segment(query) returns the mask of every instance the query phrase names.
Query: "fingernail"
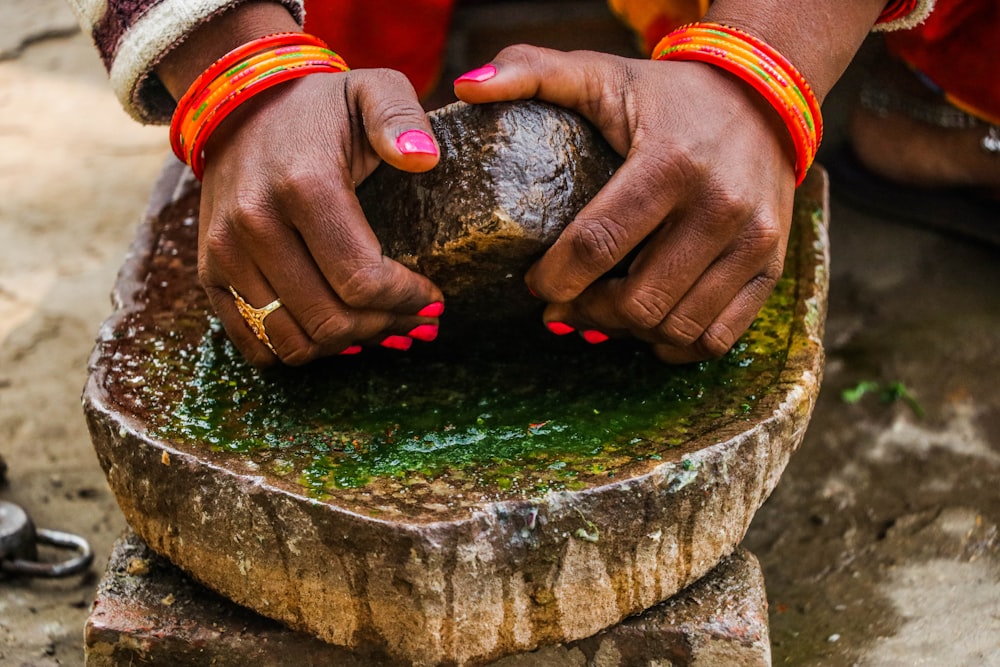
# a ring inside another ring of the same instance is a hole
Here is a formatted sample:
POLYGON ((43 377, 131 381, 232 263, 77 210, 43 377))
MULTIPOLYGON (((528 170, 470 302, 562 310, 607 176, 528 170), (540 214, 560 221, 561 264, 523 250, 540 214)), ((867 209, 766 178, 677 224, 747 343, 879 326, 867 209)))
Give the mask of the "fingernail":
POLYGON ((412 329, 407 335, 412 338, 427 342, 437 339, 439 327, 437 325, 429 324, 421 324, 412 329))
POLYGON ((443 302, 437 301, 439 302, 434 302, 426 306, 416 313, 421 317, 440 317, 443 313, 445 309, 443 302))
POLYGON ((396 147, 402 153, 407 155, 414 154, 438 155, 438 149, 432 137, 422 130, 409 130, 399 135, 396 141, 396 147))
POLYGON ((575 331, 575 328, 562 322, 557 321, 545 322, 545 325, 553 334, 560 336, 566 335, 575 331))
POLYGON ((380 344, 384 347, 391 349, 400 350, 404 351, 409 350, 413 343, 413 339, 406 336, 392 335, 385 338, 380 344))
POLYGON ((580 333, 584 339, 584 340, 591 344, 598 344, 609 340, 609 336, 597 330, 587 330, 580 333))
POLYGON ((486 81, 494 77, 497 72, 496 67, 491 64, 474 69, 466 73, 455 79, 454 83, 466 82, 479 83, 486 81))
POLYGON ((342 355, 356 355, 362 351, 362 346, 358 345, 351 345, 337 354, 342 355))

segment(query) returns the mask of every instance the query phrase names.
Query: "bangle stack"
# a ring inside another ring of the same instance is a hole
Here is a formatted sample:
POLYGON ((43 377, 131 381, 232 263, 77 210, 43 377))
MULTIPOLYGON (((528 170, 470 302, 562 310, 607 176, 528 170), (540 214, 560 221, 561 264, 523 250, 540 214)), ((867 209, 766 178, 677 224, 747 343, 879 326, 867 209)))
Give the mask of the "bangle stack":
POLYGON ((692 23, 665 36, 652 52, 655 60, 688 60, 708 63, 726 70, 742 79, 756 90, 773 106, 787 126, 794 142, 796 185, 800 185, 813 161, 822 138, 822 120, 819 102, 804 78, 792 64, 773 48, 761 40, 743 31, 715 23, 692 23))
POLYGON ((179 102, 172 118, 170 136, 171 146, 176 156, 191 167, 199 181, 204 173, 204 148, 211 134, 224 119, 241 104, 255 95, 282 82, 320 72, 347 72, 349 68, 342 58, 331 50, 318 38, 304 33, 279 33, 254 40, 229 52, 206 69, 192 84, 179 102))

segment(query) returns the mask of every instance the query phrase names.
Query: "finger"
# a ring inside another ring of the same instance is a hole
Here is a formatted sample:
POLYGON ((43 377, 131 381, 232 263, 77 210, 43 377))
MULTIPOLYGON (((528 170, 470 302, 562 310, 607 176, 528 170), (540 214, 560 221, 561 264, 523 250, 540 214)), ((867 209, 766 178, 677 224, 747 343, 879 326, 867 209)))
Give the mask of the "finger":
POLYGON ((376 153, 384 160, 396 168, 411 172, 422 172, 433 168, 438 162, 440 153, 428 119, 410 82, 401 72, 387 69, 363 70, 363 76, 354 76, 349 80, 347 90, 348 97, 353 99, 361 116, 367 139, 376 153))
POLYGON ((694 345, 684 346, 677 346, 669 344, 656 344, 651 347, 652 351, 657 358, 666 363, 677 365, 693 363, 706 360, 711 357, 698 350, 694 345))
POLYGON ((299 235, 285 225, 271 224, 242 225, 243 233, 242 244, 251 261, 259 268, 265 279, 282 298, 285 313, 295 319, 296 327, 269 327, 272 342, 282 360, 289 365, 301 365, 318 357, 337 353, 358 343, 384 339, 387 335, 400 334, 427 342, 437 337, 437 318, 442 312, 443 302, 421 302, 425 307, 403 315, 378 308, 354 308, 345 303, 328 283, 299 235))
POLYGON ((369 226, 351 185, 344 182, 345 176, 318 172, 299 175, 293 195, 278 202, 289 227, 293 227, 304 241, 308 256, 313 258, 326 281, 340 300, 352 308, 390 311, 397 314, 412 315, 431 304, 444 301, 441 292, 430 280, 382 254, 381 245, 369 226))
MULTIPOLYGON (((437 317, 419 316, 397 316, 390 313, 371 311, 352 311, 334 297, 323 303, 319 300, 308 300, 305 312, 300 309, 302 291, 293 289, 286 292, 295 296, 281 300, 281 306, 260 320, 266 338, 258 337, 237 306, 239 298, 252 307, 262 307, 275 301, 275 297, 265 296, 280 291, 270 289, 262 274, 254 270, 244 271, 234 283, 256 286, 242 291, 253 296, 244 297, 238 290, 220 287, 216 280, 205 288, 211 302, 235 344, 250 361, 260 367, 270 366, 279 360, 288 365, 302 365, 319 357, 337 354, 355 354, 361 351, 361 345, 380 345, 395 349, 409 349, 414 341, 431 342, 439 335, 437 317), (328 336, 324 330, 312 335, 299 325, 304 313, 323 313, 328 316, 323 323, 333 334, 328 336)), ((307 276, 309 270, 299 273, 307 276)))
POLYGON ((756 277, 744 286, 696 341, 688 345, 662 344, 653 344, 652 349, 656 356, 667 363, 680 364, 689 363, 722 357, 728 352, 751 325, 773 288, 773 283, 769 278, 762 275, 756 277))
POLYGON ((602 82, 606 80, 608 61, 616 59, 583 51, 565 52, 526 45, 514 45, 504 49, 488 64, 464 74, 454 81, 454 90, 459 99, 471 103, 480 103, 535 98, 565 107, 576 109, 586 114, 594 111, 604 91, 602 82))
MULTIPOLYGON (((312 262, 283 262, 280 256, 259 260, 266 276, 274 276, 271 280, 279 294, 288 295, 282 299, 289 312, 296 320, 307 341, 290 340, 287 349, 280 338, 274 341, 283 362, 293 365, 303 364, 317 357, 338 353, 351 346, 380 344, 395 349, 409 349, 413 341, 431 342, 437 338, 439 325, 438 318, 419 314, 436 311, 428 307, 409 316, 383 310, 351 308, 335 294, 312 262)), ((284 242, 289 254, 308 258, 304 245, 295 237, 284 242)))
MULTIPOLYGON (((321 356, 320 348, 299 325, 287 303, 288 290, 273 286, 271 281, 260 268, 261 263, 254 253, 255 244, 240 243, 239 234, 227 220, 214 223, 202 240, 199 274, 212 304, 233 341, 249 360, 257 366, 273 365, 278 359, 294 366, 321 356), (238 307, 240 298, 248 307, 261 308, 281 297, 281 307, 267 315, 261 322, 265 337, 259 337, 238 307)), ((269 227, 272 231, 281 229, 281 225, 273 224, 269 227)), ((274 249, 280 253, 280 244, 274 244, 274 249)))
POLYGON ((654 333, 654 340, 679 345, 686 345, 701 341, 702 348, 711 356, 722 356, 734 342, 721 329, 717 335, 707 335, 713 324, 729 326, 730 330, 737 329, 733 324, 745 321, 749 323, 763 304, 781 275, 785 245, 778 229, 770 229, 753 226, 740 238, 736 247, 710 266, 696 283, 666 315, 654 333))
MULTIPOLYGON (((277 352, 269 348, 251 329, 238 308, 236 300, 229 288, 234 289, 247 304, 254 307, 261 307, 274 301, 278 297, 254 264, 241 258, 234 231, 228 220, 215 215, 206 197, 201 204, 201 219, 208 222, 199 226, 198 276, 213 309, 220 319, 230 338, 247 360, 257 367, 271 366, 278 362, 277 352)), ((276 320, 282 320, 286 315, 275 312, 266 317, 265 333, 276 320)), ((292 321, 285 326, 295 326, 292 321)))
POLYGON ((283 322, 277 319, 269 329, 272 342, 283 362, 290 365, 302 365, 318 357, 338 352, 380 332, 392 322, 392 314, 382 310, 353 311, 335 293, 314 262, 300 236, 283 224, 273 223, 254 227, 255 232, 245 231, 242 245, 248 258, 256 265, 277 294, 281 295, 284 311, 283 316, 294 318, 295 327, 279 327, 283 322))
MULTIPOLYGON (((549 307, 544 314, 547 322, 555 321, 581 330, 594 329, 604 332, 626 331, 637 339, 685 350, 697 342, 700 346, 698 356, 705 358, 723 355, 736 340, 730 334, 739 323, 752 321, 780 276, 783 259, 783 246, 780 242, 780 231, 776 231, 772 239, 758 241, 766 246, 767 253, 758 254, 753 238, 767 239, 769 234, 745 235, 737 248, 711 264, 689 289, 684 284, 677 292, 683 295, 671 306, 669 273, 649 273, 648 263, 624 278, 599 280, 574 301, 549 307), (710 334, 710 327, 714 322, 723 327, 710 334), (649 319, 639 320, 636 314, 649 319)), ((661 235, 654 243, 661 244, 667 235, 661 235)))
POLYGON ((239 278, 235 278, 231 283, 241 284, 241 288, 223 281, 214 281, 204 286, 210 302, 232 341, 244 356, 256 367, 267 367, 275 365, 281 358, 274 337, 277 330, 287 336, 289 332, 301 337, 302 333, 268 285, 259 272, 249 269, 241 272, 239 278), (245 315, 241 309, 262 309, 271 304, 278 306, 271 313, 263 312, 255 317, 251 314, 245 315))
POLYGON ((526 276, 527 285, 539 297, 550 302, 567 302, 576 298, 591 284, 618 264, 663 222, 676 205, 676 194, 687 191, 680 184, 681 176, 659 160, 637 154, 625 162, 609 181, 564 230, 542 258, 531 267, 526 276))
POLYGON ((650 338, 644 338, 641 332, 633 332, 621 326, 621 319, 613 308, 609 308, 604 305, 612 301, 621 289, 620 284, 623 279, 603 279, 594 283, 576 299, 570 302, 549 304, 542 315, 544 325, 555 335, 565 335, 575 332, 588 342, 599 343, 609 338, 632 336, 652 343, 650 338))
POLYGON ((593 327, 603 331, 626 331, 635 337, 648 342, 665 342, 657 331, 663 321, 691 287, 697 277, 722 249, 722 242, 716 239, 692 240, 690 228, 668 224, 656 232, 638 254, 629 269, 628 275, 621 278, 605 278, 594 282, 576 298, 565 304, 559 315, 576 328, 593 327))

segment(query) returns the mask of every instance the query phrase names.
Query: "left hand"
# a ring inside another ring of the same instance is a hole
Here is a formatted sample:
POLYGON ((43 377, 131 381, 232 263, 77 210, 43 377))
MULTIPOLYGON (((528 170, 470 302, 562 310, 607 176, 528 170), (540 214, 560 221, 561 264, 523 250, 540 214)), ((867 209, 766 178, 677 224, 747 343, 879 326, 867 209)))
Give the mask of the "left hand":
POLYGON ((472 103, 534 98, 575 110, 592 122, 617 152, 626 158, 622 167, 528 272, 525 280, 534 293, 549 303, 543 316, 546 323, 560 322, 583 332, 588 340, 627 335, 649 342, 656 356, 670 363, 686 363, 723 355, 750 325, 782 273, 795 189, 794 155, 788 130, 765 100, 748 85, 724 71, 702 63, 639 60, 586 51, 562 52, 521 45, 504 49, 492 62, 475 80, 459 78, 454 87, 459 99, 472 103), (641 245, 624 277, 602 277, 641 245))

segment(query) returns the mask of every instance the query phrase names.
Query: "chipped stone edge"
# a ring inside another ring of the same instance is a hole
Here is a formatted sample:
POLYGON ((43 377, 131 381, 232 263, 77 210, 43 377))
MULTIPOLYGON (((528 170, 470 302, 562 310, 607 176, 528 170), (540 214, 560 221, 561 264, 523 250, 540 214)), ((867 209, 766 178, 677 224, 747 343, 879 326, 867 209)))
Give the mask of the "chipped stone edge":
MULTIPOLYGON (((273 486, 267 489, 274 502, 258 508, 267 484, 262 476, 239 478, 229 470, 207 465, 163 442, 149 448, 141 425, 116 413, 106 402, 98 348, 92 357, 83 401, 89 426, 103 466, 129 523, 153 548, 218 592, 263 614, 341 646, 377 645, 388 653, 421 666, 449 662, 460 665, 479 665, 512 653, 585 638, 667 598, 704 575, 739 544, 756 510, 772 491, 792 452, 799 446, 815 402, 822 373, 822 330, 828 265, 826 180, 823 172, 815 167, 806 185, 824 208, 814 220, 812 239, 803 238, 799 266, 815 265, 815 275, 800 277, 794 346, 779 380, 792 389, 752 431, 728 434, 724 441, 689 454, 684 461, 666 461, 649 474, 576 494, 552 493, 541 502, 507 501, 487 506, 462 520, 393 528, 389 523, 297 497, 273 486), (155 482, 170 483, 156 468, 165 454, 171 460, 170 475, 188 474, 216 500, 201 510, 201 525, 185 524, 181 517, 195 513, 194 508, 164 507, 155 482), (362 553, 338 545, 340 560, 306 572, 293 556, 312 544, 328 548, 330 536, 350 534, 362 524, 385 549, 362 553), (697 553, 679 554, 676 540, 657 531, 677 508, 717 517, 718 530, 696 541, 706 547, 697 553), (271 517, 263 522, 245 521, 245 535, 232 535, 233 551, 223 554, 212 540, 200 541, 201 532, 215 520, 252 507, 271 517), (751 469, 742 486, 713 484, 690 472, 710 465, 724 478, 733 460, 751 469), (640 517, 650 527, 641 540, 616 534, 614 520, 640 517), (543 535, 522 536, 528 515, 536 516, 543 535), (140 463, 124 471, 108 452, 132 456, 140 463), (598 527, 606 539, 581 539, 579 528, 598 527), (772 438, 785 438, 789 445, 772 452, 772 438), (282 599, 281 590, 297 590, 297 600, 282 599), (286 535, 305 536, 291 548, 286 535), (146 470, 150 476, 138 480, 134 473, 146 470)), ((153 195, 147 215, 116 285, 113 298, 117 311, 101 326, 100 340, 108 340, 120 319, 133 307, 152 250, 151 220, 173 197, 186 171, 175 163, 168 166, 153 195)))

